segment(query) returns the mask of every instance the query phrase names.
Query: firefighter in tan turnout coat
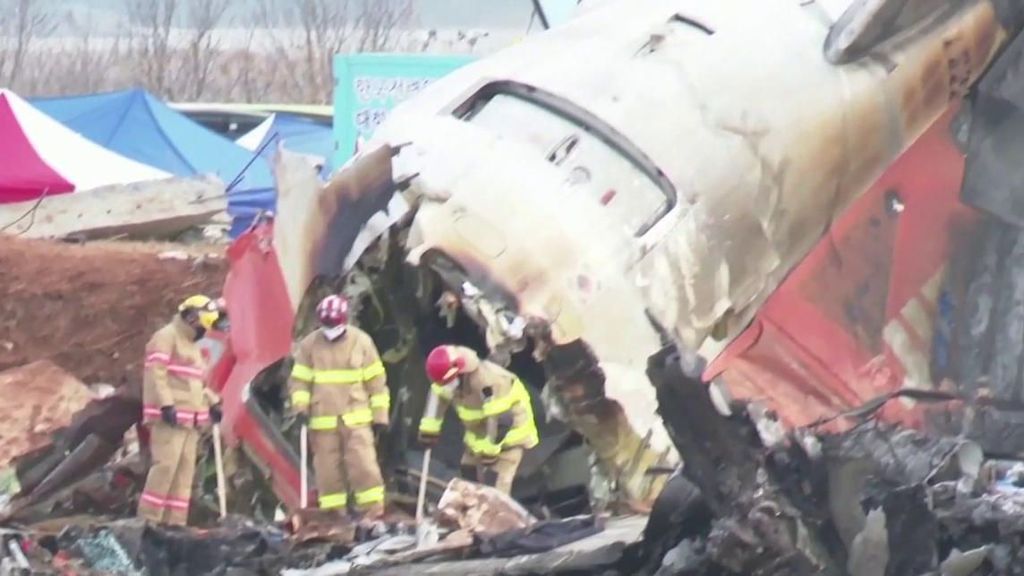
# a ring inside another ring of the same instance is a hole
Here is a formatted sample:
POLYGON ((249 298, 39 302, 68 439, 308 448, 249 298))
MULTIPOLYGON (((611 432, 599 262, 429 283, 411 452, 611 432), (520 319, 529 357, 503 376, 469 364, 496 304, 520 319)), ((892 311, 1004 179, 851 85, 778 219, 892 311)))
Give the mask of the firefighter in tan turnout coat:
POLYGON ((215 301, 205 296, 193 296, 184 301, 172 321, 154 334, 146 346, 143 398, 143 422, 151 431, 152 462, 138 508, 138 516, 159 523, 182 525, 187 524, 200 430, 220 420, 219 398, 203 384, 206 368, 198 343, 208 329, 221 328, 226 318, 215 301))
POLYGON ((292 408, 300 422, 308 422, 320 509, 345 511, 348 507, 350 493, 355 507, 366 518, 377 518, 384 512, 385 488, 377 459, 375 436, 387 429, 389 422, 390 397, 384 368, 377 349, 369 335, 349 323, 349 302, 342 296, 328 296, 318 306, 317 313, 321 328, 304 338, 297 346, 289 384, 292 408))
POLYGON ((432 383, 425 412, 420 422, 419 435, 421 444, 432 448, 438 442, 445 413, 450 405, 454 404, 458 416, 465 428, 464 439, 465 450, 462 460, 462 477, 492 486, 507 494, 511 491, 512 483, 525 451, 537 445, 539 438, 529 394, 525 386, 517 376, 492 362, 480 359, 474 351, 466 347, 446 345, 435 348, 429 355, 426 362, 426 372, 432 383))

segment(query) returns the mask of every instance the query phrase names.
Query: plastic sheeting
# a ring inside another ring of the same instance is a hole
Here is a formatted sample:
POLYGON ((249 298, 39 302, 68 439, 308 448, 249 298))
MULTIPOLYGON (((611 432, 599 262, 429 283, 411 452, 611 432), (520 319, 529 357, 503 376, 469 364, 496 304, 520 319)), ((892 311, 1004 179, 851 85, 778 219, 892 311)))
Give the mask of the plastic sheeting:
POLYGON ((43 195, 53 195, 105 186, 168 178, 170 174, 122 156, 98 146, 56 122, 10 91, 0 89, 0 158, 0 203, 32 200, 43 195))
POLYGON ((37 99, 32 101, 39 109, 90 140, 132 159, 180 176, 193 176, 199 174, 213 174, 229 185, 242 173, 241 180, 230 190, 228 211, 234 219, 233 236, 248 227, 255 215, 264 210, 273 210, 277 204, 273 176, 266 161, 228 139, 209 130, 172 109, 144 90, 133 90, 60 98, 37 99))
POLYGON ((303 117, 289 114, 278 113, 272 115, 257 127, 236 140, 237 144, 253 152, 260 151, 262 156, 268 161, 272 161, 273 154, 279 146, 293 152, 315 156, 322 159, 323 163, 320 172, 321 177, 325 179, 329 177, 333 169, 333 160, 335 145, 332 127, 303 117))

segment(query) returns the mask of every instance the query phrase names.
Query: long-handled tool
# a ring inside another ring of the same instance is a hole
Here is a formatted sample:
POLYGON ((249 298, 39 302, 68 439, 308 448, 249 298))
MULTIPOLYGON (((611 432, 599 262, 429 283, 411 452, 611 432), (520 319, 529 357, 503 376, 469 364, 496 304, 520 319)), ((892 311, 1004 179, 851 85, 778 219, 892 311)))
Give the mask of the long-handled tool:
POLYGON ((429 475, 429 467, 432 453, 432 449, 428 448, 424 453, 421 471, 416 513, 416 530, 417 548, 423 548, 436 544, 438 535, 436 528, 431 520, 425 519, 425 503, 427 482, 429 475))
POLYGON ((226 498, 226 486, 223 459, 221 433, 219 424, 213 424, 212 428, 216 470, 218 495, 220 512, 220 518, 225 518, 227 513, 226 498))
POLYGON ((300 456, 301 460, 300 467, 300 508, 305 510, 308 506, 308 425, 302 425, 300 433, 300 456))
POLYGON ((418 527, 423 520, 427 482, 432 451, 432 448, 427 448, 424 454, 421 471, 416 513, 415 519, 418 527))

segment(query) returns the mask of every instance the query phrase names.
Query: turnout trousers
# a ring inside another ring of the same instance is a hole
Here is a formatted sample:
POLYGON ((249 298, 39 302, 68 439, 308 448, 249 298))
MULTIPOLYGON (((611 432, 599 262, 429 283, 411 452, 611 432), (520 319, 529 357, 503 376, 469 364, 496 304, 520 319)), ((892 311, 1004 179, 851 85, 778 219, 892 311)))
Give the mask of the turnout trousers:
POLYGON ((138 513, 139 517, 158 523, 177 525, 187 525, 188 515, 197 457, 197 450, 200 433, 195 428, 180 426, 170 426, 163 422, 156 422, 150 425, 152 464, 149 470, 144 490, 140 498, 138 513))
POLYGON ((378 516, 384 512, 385 489, 377 458, 372 429, 368 426, 351 427, 340 425, 334 430, 310 430, 310 439, 320 509, 346 510, 351 492, 356 509, 369 516, 378 516))
POLYGON ((481 464, 479 458, 467 449, 462 458, 460 466, 461 474, 464 479, 494 487, 506 494, 510 494, 515 475, 524 455, 525 450, 519 446, 503 450, 494 463, 487 465, 481 464), (478 475, 478 469, 483 476, 478 475))

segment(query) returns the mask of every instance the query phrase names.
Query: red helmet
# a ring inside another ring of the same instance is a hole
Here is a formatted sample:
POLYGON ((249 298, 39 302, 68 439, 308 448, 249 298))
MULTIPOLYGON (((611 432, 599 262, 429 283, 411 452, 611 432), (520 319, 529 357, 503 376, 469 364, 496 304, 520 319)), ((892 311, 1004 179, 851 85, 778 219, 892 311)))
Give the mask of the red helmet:
POLYGON ((447 346, 438 346, 429 353, 426 362, 426 371, 428 376, 433 382, 447 384, 457 377, 460 372, 465 366, 465 360, 454 353, 452 348, 447 346))
POLYGON ((331 295, 323 299, 317 307, 317 316, 321 325, 328 328, 332 328, 348 324, 349 320, 349 302, 345 297, 338 295, 331 295))

